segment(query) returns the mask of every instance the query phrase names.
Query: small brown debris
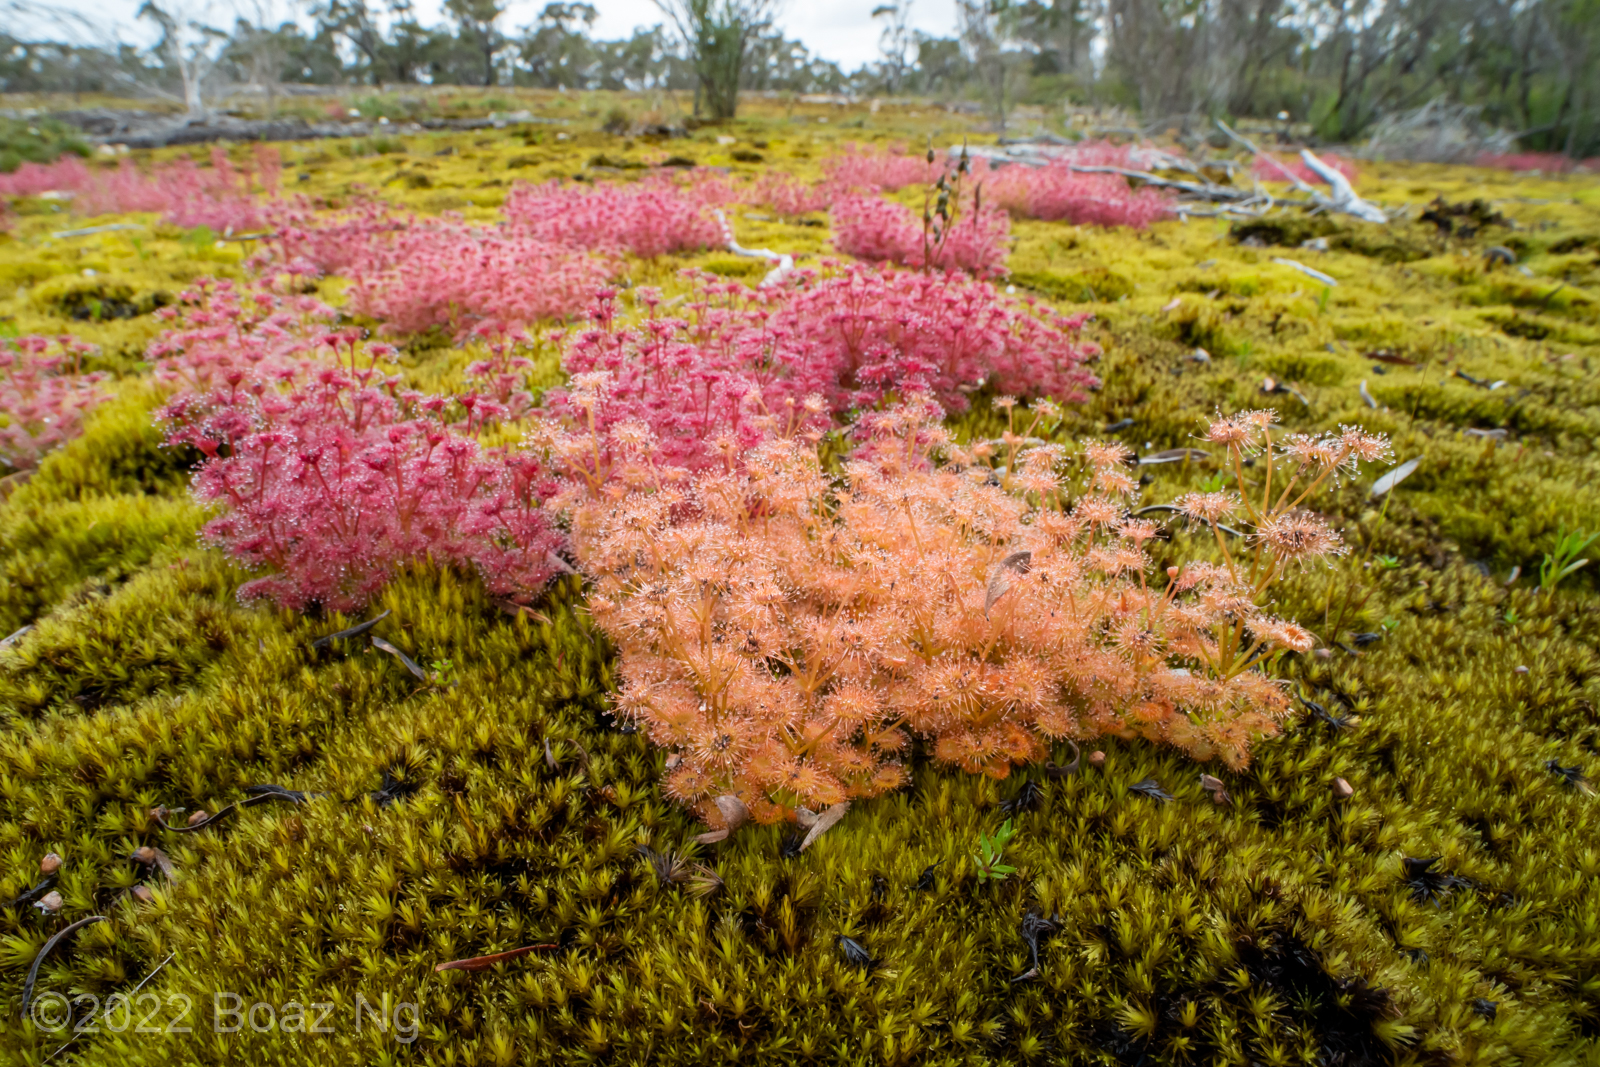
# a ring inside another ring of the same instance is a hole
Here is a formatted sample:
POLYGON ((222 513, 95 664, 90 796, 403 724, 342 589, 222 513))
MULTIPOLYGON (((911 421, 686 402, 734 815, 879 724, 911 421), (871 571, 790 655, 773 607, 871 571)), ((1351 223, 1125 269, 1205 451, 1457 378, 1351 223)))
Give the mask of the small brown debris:
POLYGON ((64 905, 64 899, 58 891, 50 891, 36 903, 43 910, 50 913, 58 912, 64 905))
POLYGON ((1202 789, 1210 793, 1215 804, 1219 806, 1231 804, 1231 799, 1227 793, 1224 784, 1220 779, 1205 773, 1200 773, 1200 784, 1202 789))
POLYGON ((40 873, 47 877, 58 873, 63 864, 62 856, 54 852, 49 852, 42 858, 39 865, 40 873))
POLYGON ((1514 674, 1524 675, 1529 673, 1529 667, 1522 665, 1514 667, 1514 674))
POLYGON ((146 867, 156 866, 169 881, 175 877, 175 867, 170 858, 161 850, 147 845, 136 849, 129 858, 146 867))
POLYGON ((715 798, 714 802, 724 821, 724 826, 699 835, 694 839, 699 843, 710 844, 722 841, 748 821, 750 814, 748 808, 739 797, 731 795, 723 795, 715 798))
POLYGON ((191 814, 188 818, 187 823, 191 827, 203 822, 210 818, 209 814, 203 809, 200 809, 191 814))
POLYGON ((1097 768, 1103 767, 1106 761, 1106 754, 1102 751, 1096 750, 1088 757, 1090 765, 1097 768))
POLYGON ((129 890, 130 896, 140 904, 146 904, 151 902, 154 898, 153 892, 148 886, 140 884, 133 887, 129 890))
POLYGON ((1333 797, 1337 800, 1347 800, 1353 796, 1354 790, 1348 781, 1342 777, 1336 777, 1331 784, 1331 790, 1333 797))

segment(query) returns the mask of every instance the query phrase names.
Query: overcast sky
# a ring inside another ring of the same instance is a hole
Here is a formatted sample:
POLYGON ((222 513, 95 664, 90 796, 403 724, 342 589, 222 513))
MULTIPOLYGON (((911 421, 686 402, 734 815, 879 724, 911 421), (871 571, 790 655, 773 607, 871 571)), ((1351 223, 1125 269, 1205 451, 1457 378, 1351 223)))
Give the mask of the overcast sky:
MULTIPOLYGON (((874 0, 787 0, 777 22, 787 36, 801 40, 815 54, 834 61, 849 71, 876 57, 880 26, 870 16, 874 0)), ((119 40, 144 44, 154 39, 148 23, 139 23, 135 16, 142 0, 50 0, 50 6, 90 18, 101 28, 118 27, 119 40)), ((600 13, 593 32, 607 39, 628 36, 636 26, 649 26, 664 20, 653 0, 591 0, 600 13)), ((955 30, 955 0, 913 0, 912 24, 928 33, 949 37, 955 30)), ((512 33, 533 22, 547 0, 511 0, 504 24, 512 33)), ((206 21, 216 25, 231 25, 234 11, 253 11, 257 5, 251 0, 235 3, 228 0, 212 0, 206 21)), ((414 0, 420 19, 429 25, 440 20, 440 0, 414 0)), ((291 10, 286 0, 267 0, 262 6, 282 12, 291 10)), ((184 0, 191 7, 205 6, 205 0, 184 0)), ((49 29, 31 27, 43 37, 49 29)))

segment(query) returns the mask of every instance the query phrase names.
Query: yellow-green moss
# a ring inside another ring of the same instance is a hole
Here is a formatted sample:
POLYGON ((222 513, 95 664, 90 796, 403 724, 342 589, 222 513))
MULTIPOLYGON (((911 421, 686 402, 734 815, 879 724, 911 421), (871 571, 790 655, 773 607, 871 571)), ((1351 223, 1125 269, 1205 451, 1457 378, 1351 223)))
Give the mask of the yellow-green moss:
MULTIPOLYGON (((1462 241, 1409 222, 1385 229, 1315 222, 1331 249, 1247 245, 1216 220, 1166 221, 1143 233, 1018 222, 1011 283, 1096 318, 1103 387, 1069 416, 1063 434, 1117 433, 1141 451, 1190 444, 1212 411, 1271 403, 1294 431, 1362 422, 1420 465, 1385 505, 1348 483, 1326 501, 1355 552, 1285 583, 1282 609, 1339 645, 1281 666, 1298 694, 1321 708, 1224 780, 1233 805, 1213 805, 1193 765, 1149 745, 1104 741, 1105 768, 1054 779, 1033 768, 1002 784, 919 765, 906 791, 860 805, 805 854, 792 855, 779 828, 750 829, 713 848, 657 788, 661 758, 605 714, 612 666, 569 581, 535 615, 508 616, 472 577, 423 569, 401 577, 370 610, 392 612, 374 631, 425 667, 426 683, 362 640, 314 650, 310 641, 356 620, 291 616, 233 599, 245 575, 193 540, 204 515, 185 491, 192 457, 163 450, 139 353, 155 329, 149 317, 74 321, 71 294, 126 291, 130 304, 239 263, 238 249, 203 247, 145 217, 147 231, 55 240, 65 215, 24 214, 0 250, 0 314, 14 330, 71 331, 105 346, 118 395, 0 506, 0 635, 34 624, 0 659, 0 903, 34 883, 45 852, 63 854, 61 914, 0 908, 0 1063, 39 1063, 64 1041, 18 1023, 22 978, 49 934, 76 917, 107 915, 41 966, 40 991, 125 993, 171 956, 145 992, 192 998, 191 1035, 101 1031, 59 1057, 89 1063, 1396 1063, 1579 1064, 1600 1056, 1600 861, 1594 803, 1548 764, 1600 777, 1600 624, 1590 569, 1542 594, 1528 580, 1562 528, 1600 529, 1595 245, 1600 196, 1574 179, 1522 178, 1466 168, 1367 164, 1359 188, 1390 203, 1486 198, 1519 225, 1462 241), (268 1004, 331 1002, 333 1034, 214 1033, 210 1010, 217 991, 268 1004), (219 810, 267 781, 317 794, 304 805, 262 803, 194 835, 160 830, 151 808, 219 810), (414 1046, 353 1022, 355 997, 417 1003, 421 1026, 414 1046), (1006 856, 1019 875, 980 886, 968 855, 1007 816, 1020 828, 1006 856), (720 882, 660 883, 639 844, 713 867, 720 882), (433 973, 435 963, 546 942, 559 945, 480 972, 433 973), (1459 883, 1437 900, 1407 881, 1403 858, 1432 858, 1459 883), (1060 918, 1033 977, 1019 925, 1027 911, 1060 918), (171 856, 176 882, 127 857, 145 844, 171 856), (1516 238, 1519 264, 1489 268, 1482 249, 1516 238), (878 962, 863 970, 840 955, 836 937, 856 939, 878 962), (1002 813, 1027 779, 1039 785, 1036 807, 1002 813), (1148 776, 1176 798, 1164 805, 1127 789, 1148 776), (1339 280, 1328 288, 1273 258, 1296 259, 1339 280), (1299 393, 1262 394, 1267 377, 1299 393)), ((552 131, 395 136, 405 153, 323 143, 282 146, 289 188, 338 197, 363 182, 412 207, 490 220, 509 179, 578 173, 595 154, 641 160, 645 150, 594 130, 614 96, 529 97, 573 125, 552 131)), ((716 164, 759 139, 768 165, 807 176, 840 140, 961 136, 956 119, 890 104, 882 115, 774 100, 737 123, 656 148, 716 164)), ((828 253, 826 229, 734 213, 739 240, 817 260, 828 253)), ((424 389, 458 388, 469 355, 434 337, 407 341, 402 372, 424 389)), ((626 264, 627 281, 680 291, 685 266, 732 274, 746 262, 714 252, 626 264)), ((1146 503, 1166 501, 1215 473, 1203 462, 1147 468, 1146 503)), ((1180 527, 1162 552, 1174 560, 1210 550, 1180 527)), ((955 421, 958 433, 994 432, 995 413, 981 407, 955 421)), ((557 380, 554 349, 541 353, 535 388, 557 380)))

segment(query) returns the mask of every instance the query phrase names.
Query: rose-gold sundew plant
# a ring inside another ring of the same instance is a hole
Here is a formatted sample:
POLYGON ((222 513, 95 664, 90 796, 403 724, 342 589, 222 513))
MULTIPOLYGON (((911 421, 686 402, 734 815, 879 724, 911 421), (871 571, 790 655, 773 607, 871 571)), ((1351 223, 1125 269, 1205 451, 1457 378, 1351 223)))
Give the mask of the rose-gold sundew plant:
POLYGON ((756 446, 736 468, 690 475, 658 464, 649 428, 637 424, 597 445, 631 473, 627 484, 602 488, 573 509, 574 552, 595 583, 590 610, 622 654, 618 708, 671 753, 666 791, 716 823, 718 795, 737 795, 762 822, 893 789, 905 780, 914 737, 923 738, 935 760, 1001 778, 1016 764, 1045 759, 1053 741, 1115 733, 1175 744, 1195 757, 1244 766, 1252 738, 1274 733, 1290 707, 1282 687, 1262 670, 1275 651, 1310 649, 1310 633, 1269 613, 1271 587, 1288 566, 1339 550, 1337 535, 1299 508, 1341 467, 1382 454, 1384 441, 1351 429, 1340 437, 1270 442, 1271 412, 1219 419, 1208 436, 1235 460, 1254 450, 1273 451, 1283 480, 1247 501, 1241 493, 1192 494, 1179 504, 1186 515, 1214 526, 1241 512, 1247 540, 1152 579, 1149 549, 1157 524, 1128 514, 1137 485, 1121 445, 1090 442, 1073 451, 1032 435, 1058 413, 1047 403, 1035 404, 1030 427, 960 448, 950 440, 937 403, 918 395, 857 423, 858 449, 838 477, 826 473, 812 445, 781 436, 756 446))

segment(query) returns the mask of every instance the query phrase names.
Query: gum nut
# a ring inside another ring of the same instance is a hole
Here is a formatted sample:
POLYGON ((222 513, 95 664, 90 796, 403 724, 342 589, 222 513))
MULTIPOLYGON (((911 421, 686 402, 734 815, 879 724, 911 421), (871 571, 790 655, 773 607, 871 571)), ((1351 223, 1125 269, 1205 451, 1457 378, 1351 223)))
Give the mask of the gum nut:
POLYGON ((44 911, 52 913, 59 911, 64 906, 64 900, 61 894, 55 891, 51 891, 39 900, 38 904, 44 911))
POLYGON ((49 852, 41 860, 39 866, 42 875, 49 876, 56 874, 63 865, 62 857, 54 852, 49 852))
POLYGON ((1106 761, 1106 756, 1103 751, 1097 750, 1090 754, 1089 759, 1090 765, 1098 768, 1103 766, 1106 761))
POLYGON ((153 898, 153 892, 148 886, 142 885, 136 885, 130 890, 130 894, 140 903, 149 903, 153 898))
POLYGON ((1350 798, 1354 792, 1353 788, 1347 780, 1342 777, 1336 777, 1331 784, 1331 792, 1336 799, 1342 800, 1350 798))
POLYGON ((156 857, 154 848, 150 846, 142 846, 134 851, 130 857, 137 862, 147 865, 153 863, 156 857))
POLYGON ((192 827, 202 823, 210 817, 204 809, 200 809, 191 814, 188 818, 187 825, 192 827))

